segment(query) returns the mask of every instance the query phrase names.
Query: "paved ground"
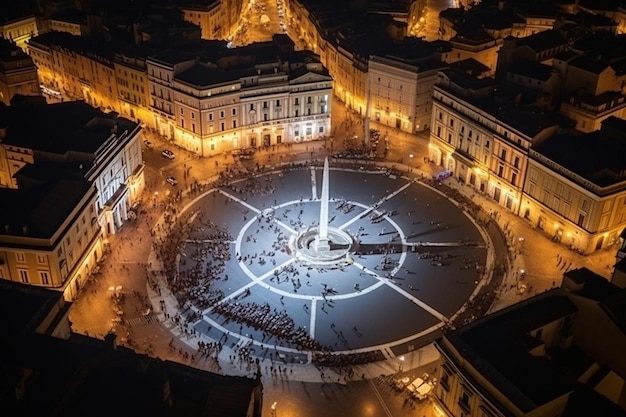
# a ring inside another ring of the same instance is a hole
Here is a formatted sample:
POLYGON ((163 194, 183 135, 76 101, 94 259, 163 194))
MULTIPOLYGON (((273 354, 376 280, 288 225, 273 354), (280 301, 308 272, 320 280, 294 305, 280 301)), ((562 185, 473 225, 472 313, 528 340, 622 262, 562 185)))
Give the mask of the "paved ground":
MULTIPOLYGON (((256 164, 304 161, 324 155, 332 147, 336 151, 344 147, 343 139, 363 128, 357 123, 341 123, 354 117, 334 102, 333 125, 338 127, 334 139, 326 143, 310 143, 258 152, 252 161, 240 161, 227 156, 206 160, 200 160, 149 133, 148 137, 156 146, 152 149, 145 149, 147 188, 137 220, 126 224, 118 234, 110 238, 110 251, 99 272, 85 288, 70 311, 74 331, 100 338, 113 329, 128 346, 151 355, 226 374, 254 376, 257 366, 229 359, 237 353, 227 344, 215 360, 215 355, 199 355, 195 347, 198 339, 182 330, 181 326, 154 313, 161 304, 152 305, 151 299, 175 300, 165 294, 155 293, 146 282, 154 282, 150 268, 153 239, 150 233, 162 218, 164 205, 189 188, 194 181, 215 178, 217 172, 226 168, 233 169, 254 168, 256 164), (170 161, 159 154, 164 147, 176 151, 176 158, 170 161), (175 188, 163 181, 169 175, 176 176, 180 182, 175 188)), ((400 375, 400 369, 412 377, 429 371, 439 359, 431 344, 409 353, 407 345, 398 345, 389 355, 395 357, 368 365, 360 365, 345 369, 318 368, 296 364, 287 367, 278 362, 260 362, 265 390, 265 415, 271 415, 271 404, 277 400, 277 410, 304 416, 413 415, 436 415, 427 403, 403 402, 407 397, 405 391, 397 392, 390 388, 390 380, 400 375), (266 368, 281 366, 280 371, 266 372, 266 368)), ((615 255, 614 251, 603 251, 584 257, 551 240, 523 220, 497 206, 490 200, 448 178, 438 189, 461 201, 474 203, 484 208, 483 213, 499 213, 493 217, 475 216, 484 223, 493 245, 493 258, 496 265, 509 265, 506 274, 501 274, 497 288, 487 286, 467 313, 457 318, 458 324, 487 309, 491 311, 504 307, 560 283, 564 270, 584 266, 607 277, 615 255), (557 253, 566 260, 557 265, 557 253), (519 273, 524 269, 524 279, 519 273)), ((429 176, 439 169, 424 162, 423 156, 427 155, 427 139, 422 136, 407 135, 389 129, 390 147, 387 166, 429 176), (406 158, 412 152, 415 158, 406 158)), ((366 195, 353 198, 358 201, 369 202, 366 195)), ((191 200, 186 197, 177 206, 186 204, 191 200)), ((405 222, 401 230, 411 230, 405 222)), ((236 211, 243 224, 242 211, 236 211)), ((383 131, 384 127, 371 125, 383 131)))

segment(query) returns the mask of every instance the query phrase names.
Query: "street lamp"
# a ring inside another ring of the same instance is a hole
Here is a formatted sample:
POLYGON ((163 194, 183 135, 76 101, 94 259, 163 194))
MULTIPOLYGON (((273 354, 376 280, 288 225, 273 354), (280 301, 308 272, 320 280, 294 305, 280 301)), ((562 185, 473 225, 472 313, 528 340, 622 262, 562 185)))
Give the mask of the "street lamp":
POLYGON ((401 356, 398 358, 400 362, 399 365, 398 373, 399 372, 400 374, 403 370, 403 365, 405 358, 404 356, 401 356))

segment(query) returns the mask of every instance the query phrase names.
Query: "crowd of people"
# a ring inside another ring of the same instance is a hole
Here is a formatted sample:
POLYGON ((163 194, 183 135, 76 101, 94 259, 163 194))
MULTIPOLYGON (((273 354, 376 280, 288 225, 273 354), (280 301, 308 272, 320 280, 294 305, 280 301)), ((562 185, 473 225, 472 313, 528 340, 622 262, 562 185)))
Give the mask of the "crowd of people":
POLYGON ((311 338, 307 330, 300 326, 296 327, 295 323, 286 310, 280 311, 272 307, 267 303, 242 303, 230 301, 226 301, 213 306, 213 311, 229 319, 234 320, 239 323, 243 323, 256 329, 262 330, 264 339, 268 338, 272 336, 276 338, 296 345, 299 349, 308 350, 317 350, 321 348, 320 344, 311 338))
MULTIPOLYGON (((189 314, 180 317, 189 324, 202 317, 196 312, 209 310, 213 313, 233 322, 253 328, 262 332, 264 338, 259 342, 266 342, 272 338, 303 350, 315 352, 312 360, 315 365, 342 368, 385 359, 380 351, 345 354, 335 354, 329 346, 323 346, 312 338, 306 328, 297 326, 287 310, 279 310, 266 303, 242 303, 239 297, 227 297, 216 282, 229 280, 226 264, 231 258, 233 238, 228 230, 202 218, 205 214, 200 210, 178 217, 175 208, 168 206, 165 210, 165 223, 157 227, 165 228, 155 242, 158 256, 162 262, 168 286, 181 306, 185 306, 189 314)), ((255 242, 265 236, 261 232, 273 232, 272 242, 266 242, 266 250, 256 253, 234 254, 238 262, 265 264, 270 261, 276 267, 275 253, 287 250, 288 236, 277 221, 283 221, 296 228, 304 228, 303 211, 298 206, 286 208, 277 214, 275 199, 273 205, 256 214, 256 222, 249 226, 250 233, 244 237, 246 242, 255 242), (289 214, 291 210, 300 210, 295 216, 289 214)), ((273 194, 281 185, 282 175, 259 176, 257 171, 234 167, 223 170, 217 185, 245 201, 248 196, 259 195, 265 196, 273 194)), ((492 289, 500 282, 504 271, 495 271, 493 283, 470 303, 468 311, 460 320, 465 321, 483 314, 493 298, 492 289)), ((439 181, 423 179, 457 201, 461 207, 477 217, 480 211, 480 207, 453 189, 445 186, 439 181)), ((276 271, 269 279, 277 284, 291 282, 295 293, 300 287, 300 269, 293 264, 276 271)), ((388 255, 402 250, 399 243, 393 243, 392 239, 385 245, 375 248, 364 245, 360 248, 363 253, 382 253, 388 255)), ((200 355, 212 355, 221 350, 221 341, 199 344, 200 355)), ((460 268, 476 268, 479 276, 491 272, 485 271, 471 258, 463 258, 460 268)), ((343 200, 336 202, 336 209, 344 213, 350 213, 355 206, 343 200)), ((427 253, 426 260, 445 263, 445 254, 427 253)), ((239 349, 238 360, 249 363, 251 350, 239 349)), ((289 164, 283 167, 285 171, 301 168, 302 165, 289 164)), ((240 209, 245 222, 251 214, 249 209, 240 209)), ((349 348, 348 341, 339 337, 338 341, 349 348)), ((242 296, 251 295, 248 288, 242 296)), ((327 293, 322 293, 325 305, 327 293)), ((397 266, 393 260, 389 260, 392 266, 397 266)), ((379 265, 384 271, 386 265, 379 265)))

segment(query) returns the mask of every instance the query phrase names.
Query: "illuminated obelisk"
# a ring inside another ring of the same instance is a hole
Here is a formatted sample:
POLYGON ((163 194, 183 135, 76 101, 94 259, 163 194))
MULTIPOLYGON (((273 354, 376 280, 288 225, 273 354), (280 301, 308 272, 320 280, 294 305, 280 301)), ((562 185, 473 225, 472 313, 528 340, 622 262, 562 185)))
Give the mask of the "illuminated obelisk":
POLYGON ((328 235, 328 215, 329 193, 329 170, 328 159, 326 156, 323 171, 322 188, 320 204, 320 217, 318 231, 315 241, 315 251, 319 253, 322 252, 330 252, 330 245, 328 235))

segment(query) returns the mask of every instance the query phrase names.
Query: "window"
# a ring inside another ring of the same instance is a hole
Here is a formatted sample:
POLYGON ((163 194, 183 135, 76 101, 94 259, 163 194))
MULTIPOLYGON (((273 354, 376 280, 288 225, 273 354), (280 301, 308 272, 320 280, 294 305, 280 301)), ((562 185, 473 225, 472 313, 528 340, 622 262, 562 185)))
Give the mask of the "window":
POLYGON ((236 129, 237 127, 237 121, 235 120, 233 120, 233 129, 236 129))
POLYGON ((583 228, 585 220, 585 215, 581 213, 578 214, 577 225, 583 228))
POLYGON ((503 175, 503 166, 501 165, 499 165, 497 175, 500 177, 504 176, 503 175))
POLYGON ((277 98, 276 103, 276 107, 280 107, 281 105, 280 99, 279 101, 277 98))
POLYGON ((581 210, 585 212, 588 212, 589 206, 589 201, 585 199, 584 199, 581 204, 581 210))
POLYGON ((254 104, 250 104, 250 111, 254 111, 254 104))
POLYGON ((25 253, 23 252, 16 252, 16 258, 17 262, 22 262, 22 263, 26 261, 25 257, 25 253))
POLYGON ((194 120, 195 120, 195 112, 191 112, 191 119, 194 120))
POLYGON ((450 126, 453 127, 454 127, 454 119, 450 119, 450 126))
POLYGON ((267 109, 268 107, 268 103, 267 101, 263 101, 263 109, 267 109))
POLYGON ((514 159, 514 161, 513 165, 515 168, 519 168, 519 158, 517 155, 514 159))
POLYGON ((450 389, 449 384, 449 376, 447 372, 443 372, 442 377, 441 375, 440 383, 443 389, 444 389, 447 391, 451 390, 450 389))
POLYGON ((441 128, 439 125, 437 128, 437 136, 440 137, 441 137, 441 128))
POLYGON ((29 277, 28 270, 24 269, 18 269, 18 273, 20 277, 21 282, 24 283, 29 283, 29 277))
POLYGON ((442 120, 442 112, 439 112, 438 117, 439 120, 442 120))
POLYGON ((517 174, 514 172, 513 171, 511 178, 511 184, 515 186, 516 184, 517 178, 517 174))
POLYGON ((38 254, 37 257, 37 263, 40 264, 44 264, 45 266, 47 259, 45 255, 42 255, 38 254))
POLYGON ((232 108, 232 116, 236 116, 237 113, 236 108, 232 108))
POLYGON ((225 123, 221 123, 221 131, 224 131, 225 129, 225 123))
POLYGON ((183 115, 184 115, 184 108, 181 107, 180 110, 180 114, 183 115))
POLYGON ((38 270, 41 283, 45 285, 49 285, 50 281, 50 279, 48 271, 39 271, 38 270))
POLYGON ((506 157, 507 153, 505 149, 501 150, 501 159, 504 161, 506 161, 506 157))
POLYGON ((469 413, 470 412, 470 408, 469 401, 470 397, 467 392, 464 391, 462 395, 459 399, 458 404, 464 411, 469 413))
POLYGON ((225 111, 221 110, 223 111, 220 111, 220 117, 222 120, 225 116, 225 111))
POLYGON ((299 105, 299 98, 295 98, 295 103, 293 104, 298 105, 299 105))
POLYGON ((310 97, 307 97, 307 104, 311 104, 312 102, 312 97, 308 96, 310 97))

